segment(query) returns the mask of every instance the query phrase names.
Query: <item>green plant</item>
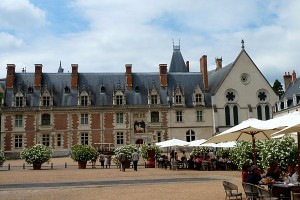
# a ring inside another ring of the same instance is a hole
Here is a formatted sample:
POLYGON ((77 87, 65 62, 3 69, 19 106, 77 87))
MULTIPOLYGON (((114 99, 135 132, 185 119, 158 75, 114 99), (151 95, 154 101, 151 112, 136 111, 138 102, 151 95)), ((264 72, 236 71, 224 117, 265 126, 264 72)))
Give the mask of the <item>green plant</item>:
POLYGON ((204 154, 206 155, 210 150, 212 148, 208 147, 195 147, 197 148, 193 148, 191 152, 191 155, 195 156, 199 155, 204 154))
POLYGON ((34 164, 41 165, 46 162, 49 162, 51 157, 53 156, 52 150, 50 147, 40 144, 35 144, 37 145, 23 149, 23 150, 20 154, 20 158, 25 160, 26 163, 30 164, 34 164))
POLYGON ((136 148, 134 146, 130 145, 123 145, 125 146, 121 146, 115 149, 114 152, 116 157, 119 158, 119 155, 121 152, 125 154, 128 160, 130 160, 132 155, 132 154, 136 148))
POLYGON ((268 167, 271 162, 276 160, 282 169, 286 169, 287 165, 290 163, 297 165, 298 161, 298 157, 297 155, 298 151, 298 147, 294 140, 291 136, 287 135, 286 136, 276 139, 269 140, 264 143, 264 147, 262 149, 259 153, 259 157, 261 158, 261 163, 264 168, 268 167))
POLYGON ((0 166, 4 165, 3 164, 6 160, 4 153, 1 149, 0 152, 0 166))
POLYGON ((229 148, 225 148, 227 149, 221 149, 216 152, 216 156, 218 157, 225 158, 229 158, 230 153, 231 149, 229 148))
POLYGON ((141 157, 146 160, 148 159, 148 150, 155 150, 155 157, 159 157, 161 155, 162 151, 158 146, 152 146, 146 145, 142 145, 140 152, 141 157))
POLYGON ((98 157, 98 153, 99 154, 95 148, 89 145, 77 144, 71 147, 71 153, 70 157, 75 161, 79 161, 84 162, 90 161, 98 157))

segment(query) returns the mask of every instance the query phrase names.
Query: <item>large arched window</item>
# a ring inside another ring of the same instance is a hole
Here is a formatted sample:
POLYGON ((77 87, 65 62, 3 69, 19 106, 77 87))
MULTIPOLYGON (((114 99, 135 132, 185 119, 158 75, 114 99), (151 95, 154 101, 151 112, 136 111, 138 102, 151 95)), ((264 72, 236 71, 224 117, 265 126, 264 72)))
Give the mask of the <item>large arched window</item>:
POLYGON ((186 141, 189 142, 196 140, 195 139, 195 132, 192 130, 188 130, 186 133, 186 141))
POLYGON ((257 118, 260 120, 262 120, 262 110, 261 105, 258 105, 257 108, 257 118))
POLYGON ((238 107, 235 105, 233 108, 234 123, 234 125, 238 125, 239 124, 238 115, 238 107))
POLYGON ((228 105, 226 106, 225 107, 225 112, 226 126, 230 126, 230 109, 228 105))
POLYGON ((269 120, 270 118, 270 110, 269 105, 266 105, 265 108, 265 114, 266 120, 269 120))

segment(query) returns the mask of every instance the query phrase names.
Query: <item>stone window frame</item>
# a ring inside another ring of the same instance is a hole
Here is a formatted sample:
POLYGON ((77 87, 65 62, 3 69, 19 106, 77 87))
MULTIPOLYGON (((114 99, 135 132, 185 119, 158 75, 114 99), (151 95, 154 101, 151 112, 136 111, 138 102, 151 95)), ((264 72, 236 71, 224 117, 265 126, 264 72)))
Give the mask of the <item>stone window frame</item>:
POLYGON ((18 114, 14 115, 14 123, 15 121, 14 126, 17 128, 22 128, 24 124, 23 121, 24 121, 23 116, 22 114, 18 114))
POLYGON ((124 139, 125 137, 124 132, 120 131, 117 131, 116 134, 115 138, 116 144, 117 145, 124 145, 125 143, 124 139))
POLYGON ((80 116, 80 125, 87 126, 85 125, 89 125, 89 120, 90 122, 89 117, 89 113, 81 113, 80 116))
POLYGON ((148 104, 151 105, 157 105, 161 104, 160 97, 160 95, 154 83, 153 84, 152 89, 151 87, 148 91, 148 104))
POLYGON ((41 144, 45 145, 46 146, 51 146, 51 134, 49 133, 42 133, 41 136, 41 144))
POLYGON ((116 112, 115 116, 116 114, 116 124, 124 124, 124 113, 122 112, 116 112))
POLYGON ((90 136, 89 132, 82 132, 79 134, 80 144, 82 144, 89 145, 90 143, 90 136))
POLYGON ((199 122, 203 122, 204 120, 204 111, 202 110, 196 110, 196 121, 199 122))
POLYGON ((195 131, 191 129, 190 129, 186 132, 185 137, 186 135, 186 141, 189 142, 194 141, 196 137, 195 131))
POLYGON ((12 135, 13 139, 13 149, 18 150, 23 150, 24 146, 24 138, 25 140, 24 135, 25 134, 15 133, 12 135), (16 138, 16 136, 20 137, 22 138, 16 138), (16 144, 20 144, 18 145, 16 147, 16 144))
POLYGON ((204 105, 204 94, 199 85, 197 85, 194 90, 193 93, 192 100, 193 98, 193 104, 194 106, 199 105, 204 105))
POLYGON ((183 122, 183 111, 181 110, 176 110, 175 112, 176 118, 176 122, 183 122))

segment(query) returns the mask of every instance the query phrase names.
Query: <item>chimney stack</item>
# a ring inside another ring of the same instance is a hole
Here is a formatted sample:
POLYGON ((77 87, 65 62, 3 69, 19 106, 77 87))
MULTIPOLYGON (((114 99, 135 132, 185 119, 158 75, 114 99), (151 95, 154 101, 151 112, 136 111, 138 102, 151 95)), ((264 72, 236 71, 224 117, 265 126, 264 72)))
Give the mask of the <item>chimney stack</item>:
POLYGON ((186 67, 188 73, 189 71, 189 61, 186 61, 186 67))
POLYGON ((72 70, 72 75, 71 84, 71 88, 74 90, 76 90, 78 85, 78 64, 71 64, 72 70))
POLYGON ((159 64, 160 76, 160 81, 161 87, 167 87, 168 83, 167 85, 168 82, 167 77, 167 64, 159 64))
POLYGON ((222 68, 222 56, 221 58, 217 58, 216 56, 215 60, 216 64, 216 71, 222 68))
POLYGON ((34 88, 37 90, 41 88, 42 76, 42 66, 44 65, 40 64, 35 64, 35 75, 34 88))
POLYGON ((127 64, 125 65, 126 69, 126 86, 128 90, 131 90, 132 88, 132 64, 127 64))
POLYGON ((295 83, 296 79, 296 74, 295 70, 293 70, 292 77, 292 82, 295 83))
POLYGON ((208 89, 208 79, 207 64, 207 56, 205 55, 203 55, 200 60, 200 70, 202 74, 204 89, 207 93, 208 89))
POLYGON ((15 64, 7 64, 7 69, 6 84, 6 88, 11 89, 13 89, 14 84, 15 72, 15 64))
POLYGON ((287 74, 286 71, 284 77, 283 75, 284 83, 284 88, 285 86, 284 90, 286 91, 289 86, 289 85, 292 81, 292 75, 290 75, 289 71, 287 74))

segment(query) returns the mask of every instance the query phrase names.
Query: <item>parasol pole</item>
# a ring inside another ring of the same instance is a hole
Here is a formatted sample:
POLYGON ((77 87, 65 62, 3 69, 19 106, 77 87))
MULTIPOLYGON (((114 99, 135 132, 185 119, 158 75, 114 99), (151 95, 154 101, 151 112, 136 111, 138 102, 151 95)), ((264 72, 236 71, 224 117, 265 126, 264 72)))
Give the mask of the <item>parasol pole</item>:
POLYGON ((255 138, 253 133, 251 134, 252 138, 252 150, 254 158, 253 163, 254 161, 254 165, 257 165, 256 158, 255 144, 255 138))

